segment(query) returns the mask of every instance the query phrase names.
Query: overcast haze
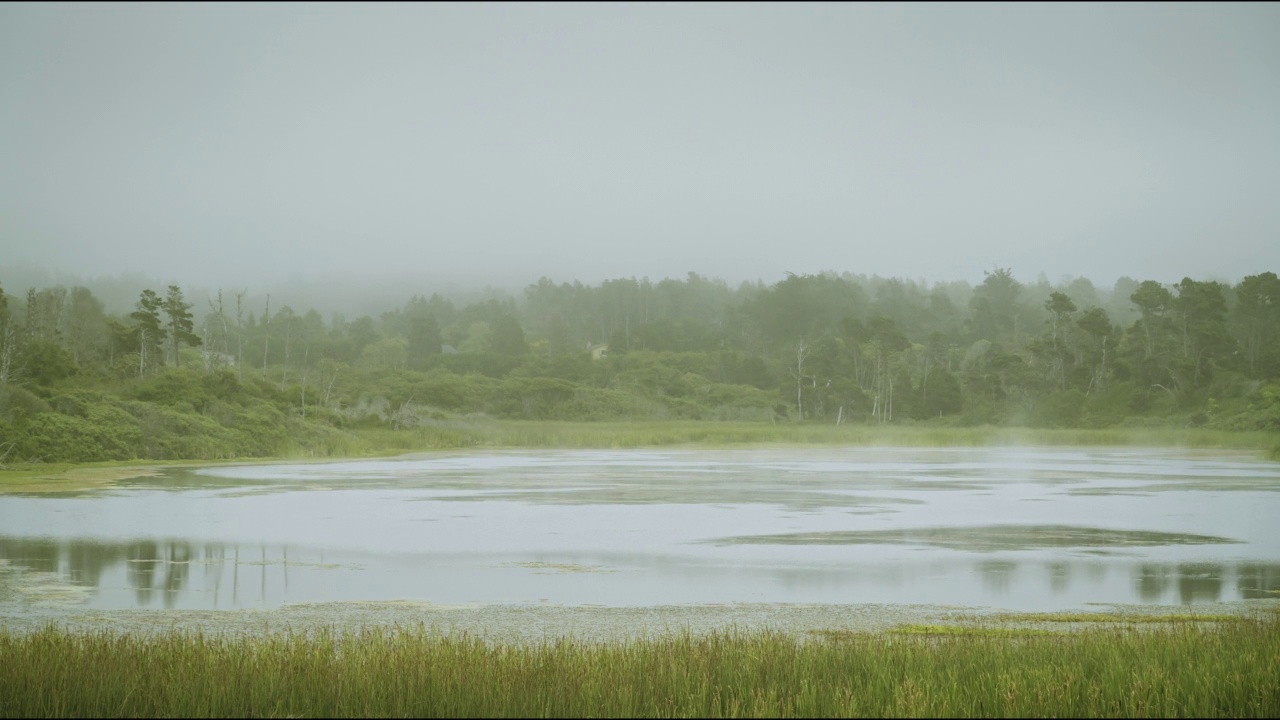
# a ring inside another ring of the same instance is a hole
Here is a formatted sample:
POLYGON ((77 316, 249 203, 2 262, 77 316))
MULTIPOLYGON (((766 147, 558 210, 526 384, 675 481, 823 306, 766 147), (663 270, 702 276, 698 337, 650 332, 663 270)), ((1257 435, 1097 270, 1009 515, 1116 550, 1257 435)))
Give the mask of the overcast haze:
POLYGON ((1107 288, 1117 277, 1233 279, 1280 267, 1280 5, 1252 5, 358 5, 8 5, 0 6, 0 264, 26 264, 90 276, 135 271, 197 284, 259 283, 345 272, 354 278, 407 274, 518 286, 545 276, 561 281, 705 274, 735 282, 826 270, 934 280, 981 280, 983 270, 1010 266, 1021 280, 1084 276, 1107 288))

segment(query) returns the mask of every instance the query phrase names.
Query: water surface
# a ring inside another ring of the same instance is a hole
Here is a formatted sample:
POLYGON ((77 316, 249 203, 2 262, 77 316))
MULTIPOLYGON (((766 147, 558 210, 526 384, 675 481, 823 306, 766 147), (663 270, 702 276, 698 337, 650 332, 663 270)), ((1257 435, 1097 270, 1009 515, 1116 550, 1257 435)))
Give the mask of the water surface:
POLYGON ((725 450, 524 451, 449 453, 381 460, 172 469, 76 496, 0 496, 0 610, 19 613, 40 607, 199 609, 275 608, 294 603, 401 600, 447 604, 545 604, 627 607, 675 604, 775 603, 934 604, 1032 610, 1075 609, 1094 603, 1180 604, 1280 597, 1280 465, 1237 455, 1162 449, 903 449, 773 448, 725 450))

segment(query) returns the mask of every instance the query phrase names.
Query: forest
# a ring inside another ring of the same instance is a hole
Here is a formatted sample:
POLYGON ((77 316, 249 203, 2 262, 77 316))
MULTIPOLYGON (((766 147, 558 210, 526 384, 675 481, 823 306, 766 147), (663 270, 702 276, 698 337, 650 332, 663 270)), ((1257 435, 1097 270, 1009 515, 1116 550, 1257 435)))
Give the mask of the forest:
POLYGON ((1021 283, 1008 268, 996 268, 979 283, 918 281, 843 273, 789 274, 778 283, 748 282, 737 287, 690 272, 685 279, 614 279, 591 285, 540 280, 521 294, 461 304, 439 294, 413 296, 377 315, 352 316, 251 300, 243 289, 188 299, 180 286, 140 287, 134 307, 111 313, 87 286, 30 288, 24 295, 0 293, 0 465, 150 459, 203 460, 340 453, 341 437, 362 431, 429 427, 476 419, 556 421, 726 421, 791 424, 1065 428, 1162 427, 1280 431, 1280 277, 1269 271, 1232 283, 1184 278, 1177 283, 1122 278, 1108 291, 1083 278, 1021 283))

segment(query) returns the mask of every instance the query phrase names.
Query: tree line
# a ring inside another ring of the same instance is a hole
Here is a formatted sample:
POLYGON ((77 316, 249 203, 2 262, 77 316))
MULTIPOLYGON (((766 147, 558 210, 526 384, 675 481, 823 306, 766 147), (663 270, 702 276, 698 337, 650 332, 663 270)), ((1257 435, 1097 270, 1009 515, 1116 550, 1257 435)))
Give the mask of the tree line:
POLYGON ((1280 280, 1273 271, 1251 275, 1234 284, 1185 278, 1176 283, 1121 278, 1109 292, 1084 279, 1022 284, 1009 269, 997 268, 976 286, 830 273, 790 275, 775 284, 745 283, 737 287, 692 273, 682 279, 613 279, 594 285, 539 280, 517 298, 505 297, 459 305, 438 294, 411 296, 402 306, 352 319, 266 302, 250 308, 247 291, 217 292, 197 306, 174 284, 160 292, 142 287, 131 313, 110 313, 86 287, 29 289, 24 297, 0 293, 0 460, 269 455, 287 443, 352 427, 409 427, 465 415, 550 420, 717 419, 770 422, 999 424, 1032 426, 1203 425, 1232 429, 1280 429, 1280 280))

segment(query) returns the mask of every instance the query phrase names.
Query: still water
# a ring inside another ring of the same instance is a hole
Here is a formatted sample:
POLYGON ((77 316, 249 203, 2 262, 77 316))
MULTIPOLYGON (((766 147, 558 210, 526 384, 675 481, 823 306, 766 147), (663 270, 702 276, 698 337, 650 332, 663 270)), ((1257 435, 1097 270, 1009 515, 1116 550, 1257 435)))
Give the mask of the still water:
POLYGON ((449 604, 513 603, 620 606, 749 603, 902 603, 1046 610, 1079 608, 1091 603, 1183 604, 1280 597, 1280 465, 1231 454, 1159 449, 910 448, 471 452, 361 461, 174 469, 74 496, 0 496, 0 609, 16 612, 39 607, 197 609, 275 608, 296 603, 405 600, 449 604))

